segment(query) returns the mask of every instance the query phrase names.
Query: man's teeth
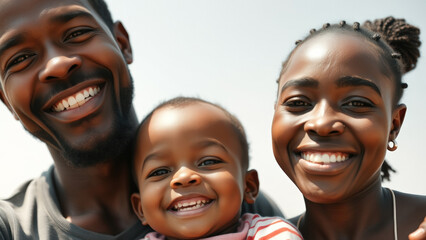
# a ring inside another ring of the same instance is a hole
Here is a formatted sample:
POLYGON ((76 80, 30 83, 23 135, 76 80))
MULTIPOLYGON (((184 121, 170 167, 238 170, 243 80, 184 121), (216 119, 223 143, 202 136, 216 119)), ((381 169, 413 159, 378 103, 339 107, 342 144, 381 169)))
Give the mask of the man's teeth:
POLYGON ((52 110, 56 112, 61 112, 69 109, 73 109, 83 105, 93 97, 99 93, 100 89, 100 87, 96 86, 98 87, 89 87, 79 92, 60 101, 54 105, 53 104, 52 110))
POLYGON ((197 201, 185 202, 181 203, 177 203, 177 204, 173 206, 173 210, 178 211, 188 211, 200 208, 204 206, 209 203, 211 202, 207 200, 199 200, 197 201))
POLYGON ((301 156, 302 158, 311 162, 320 163, 327 163, 342 162, 348 159, 349 157, 349 155, 344 153, 301 153, 301 156))

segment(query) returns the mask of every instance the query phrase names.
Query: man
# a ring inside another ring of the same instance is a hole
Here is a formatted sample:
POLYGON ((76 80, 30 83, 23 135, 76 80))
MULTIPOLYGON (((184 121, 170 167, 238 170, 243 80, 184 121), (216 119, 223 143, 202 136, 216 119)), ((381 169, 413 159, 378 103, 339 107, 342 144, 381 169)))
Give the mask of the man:
MULTIPOLYGON (((46 143, 54 161, 54 166, 39 178, 31 181, 20 188, 16 194, 0 204, 0 239, 132 239, 143 236, 149 229, 139 223, 132 210, 129 199, 135 189, 132 183, 129 162, 129 144, 138 122, 132 105, 133 83, 127 65, 132 62, 132 51, 127 32, 120 22, 113 22, 103 0, 0 0, 0 11, 0 98, 17 120, 21 121, 25 129, 33 135, 46 143)), ((263 215, 281 214, 261 195, 259 206, 263 215)), ((254 206, 250 206, 246 211, 252 211, 254 206)))

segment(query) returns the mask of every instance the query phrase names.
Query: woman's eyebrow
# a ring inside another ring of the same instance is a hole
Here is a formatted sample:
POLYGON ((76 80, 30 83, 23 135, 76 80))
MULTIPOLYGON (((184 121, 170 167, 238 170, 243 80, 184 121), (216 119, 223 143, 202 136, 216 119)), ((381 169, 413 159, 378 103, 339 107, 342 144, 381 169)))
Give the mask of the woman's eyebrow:
POLYGON ((312 78, 302 78, 300 79, 296 79, 287 81, 282 87, 281 89, 281 93, 286 89, 290 87, 296 86, 299 87, 318 88, 319 84, 320 83, 316 80, 312 78))
POLYGON ((340 78, 335 82, 338 87, 357 86, 364 86, 368 87, 372 89, 376 92, 381 96, 381 94, 380 90, 374 82, 370 80, 359 77, 349 76, 345 76, 341 78, 340 78))

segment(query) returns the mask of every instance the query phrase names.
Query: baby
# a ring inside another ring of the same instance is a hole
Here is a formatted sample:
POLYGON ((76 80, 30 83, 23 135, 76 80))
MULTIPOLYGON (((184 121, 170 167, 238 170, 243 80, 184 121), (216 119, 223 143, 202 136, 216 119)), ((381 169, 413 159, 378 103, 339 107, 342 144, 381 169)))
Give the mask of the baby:
POLYGON ((304 239, 293 225, 278 217, 262 217, 252 214, 241 215, 240 211, 242 202, 253 203, 258 193, 259 185, 257 171, 248 169, 248 145, 243 127, 238 119, 221 107, 200 99, 179 97, 168 101, 155 108, 141 123, 135 144, 134 159, 135 178, 139 188, 139 193, 135 193, 130 197, 133 207, 142 224, 151 226, 155 231, 146 235, 144 239, 249 239, 268 239, 274 237, 278 239, 304 239))

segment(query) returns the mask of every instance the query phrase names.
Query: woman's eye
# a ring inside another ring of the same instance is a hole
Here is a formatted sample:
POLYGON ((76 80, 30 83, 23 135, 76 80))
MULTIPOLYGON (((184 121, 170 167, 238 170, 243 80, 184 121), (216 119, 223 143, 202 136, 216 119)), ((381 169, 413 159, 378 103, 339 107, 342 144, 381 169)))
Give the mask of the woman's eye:
POLYGON ((149 177, 159 176, 164 175, 170 173, 170 170, 168 169, 160 168, 162 169, 158 169, 151 172, 148 176, 149 177))
POLYGON ((366 102, 360 101, 352 101, 350 103, 349 101, 346 105, 348 106, 357 107, 372 107, 372 104, 366 102))
POLYGON ((292 98, 287 100, 283 103, 283 105, 287 111, 292 112, 302 112, 312 107, 312 103, 307 99, 292 98))
POLYGON ((284 104, 286 106, 291 106, 298 107, 309 106, 311 105, 307 102, 300 100, 291 100, 293 101, 289 101, 284 104))
POLYGON ((217 164, 224 162, 218 159, 210 158, 208 159, 206 159, 200 162, 199 165, 200 166, 209 166, 217 164))

